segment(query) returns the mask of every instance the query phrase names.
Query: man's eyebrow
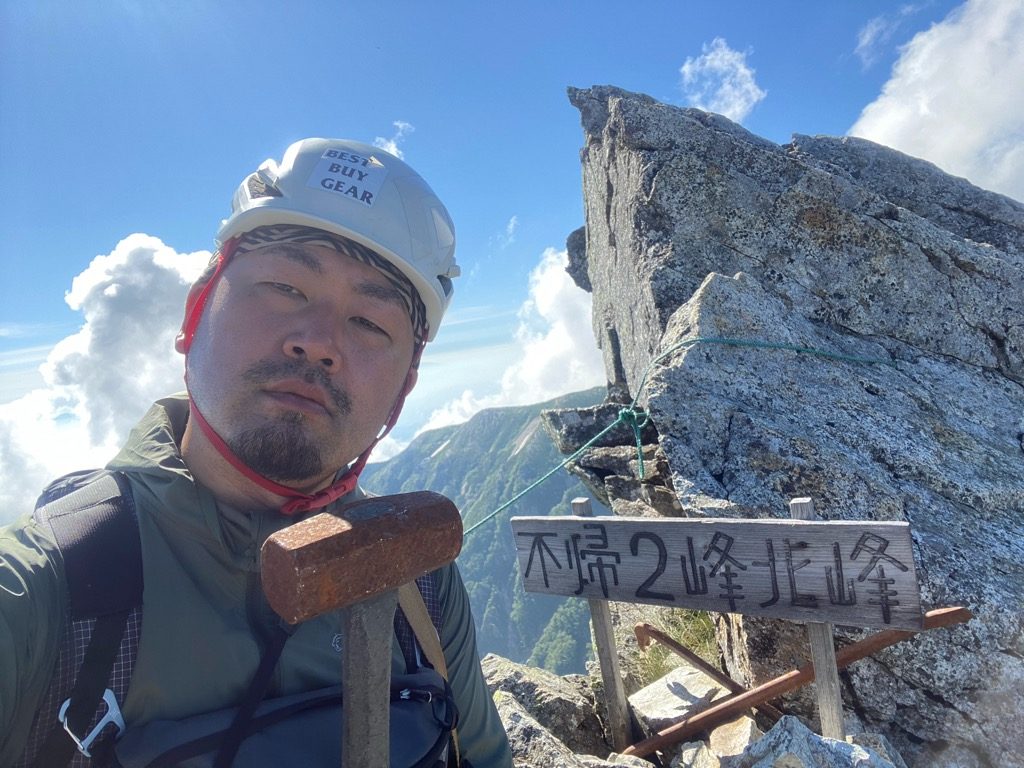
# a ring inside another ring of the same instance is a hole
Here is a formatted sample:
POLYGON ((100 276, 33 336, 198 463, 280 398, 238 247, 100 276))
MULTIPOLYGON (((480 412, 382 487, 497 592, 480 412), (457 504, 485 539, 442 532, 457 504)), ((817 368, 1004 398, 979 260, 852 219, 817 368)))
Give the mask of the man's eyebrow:
POLYGON ((398 289, 389 285, 383 285, 368 281, 359 281, 354 287, 356 293, 400 306, 404 311, 408 312, 409 308, 405 295, 398 289))
POLYGON ((289 243, 279 243, 272 246, 273 252, 305 267, 318 275, 322 275, 324 271, 323 266, 319 258, 303 247, 289 243))

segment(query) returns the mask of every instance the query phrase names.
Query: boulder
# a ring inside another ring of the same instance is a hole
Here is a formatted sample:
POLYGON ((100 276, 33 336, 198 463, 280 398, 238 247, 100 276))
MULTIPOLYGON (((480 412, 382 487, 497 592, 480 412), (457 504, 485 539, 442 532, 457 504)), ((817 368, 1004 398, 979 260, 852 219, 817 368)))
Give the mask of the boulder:
POLYGON ((933 164, 856 137, 809 136, 796 134, 786 149, 788 153, 810 163, 827 164, 834 173, 845 176, 858 185, 872 189, 898 206, 905 208, 966 240, 994 246, 1012 257, 1024 254, 1024 208, 1017 202, 1003 195, 978 188, 964 179, 949 175, 933 164))
POLYGON ((721 763, 717 755, 703 742, 691 742, 683 745, 670 763, 670 768, 721 768, 721 763))
POLYGON ((614 753, 610 753, 605 760, 587 755, 577 755, 577 759, 588 768, 651 768, 652 764, 649 762, 640 758, 614 753))
POLYGON ((660 679, 648 685, 628 698, 631 709, 647 736, 653 735, 685 717, 708 708, 713 701, 728 693, 724 687, 699 670, 685 665, 677 667, 660 679))
POLYGON ((586 764, 580 761, 568 747, 540 724, 512 694, 500 689, 493 694, 498 713, 508 735, 514 762, 515 768, 586 768, 586 764))
POLYGON ((757 725, 754 719, 748 715, 742 715, 730 721, 714 728, 709 735, 708 744, 712 752, 720 758, 730 757, 740 755, 754 742, 763 736, 763 733, 757 725))
POLYGON ((740 757, 721 759, 721 768, 895 768, 894 764, 869 748, 854 744, 820 737, 812 732, 795 717, 785 715, 764 737, 753 743, 740 757))
POLYGON ((583 753, 604 757, 611 751, 604 737, 603 727, 596 713, 595 699, 584 678, 577 676, 570 678, 560 677, 544 670, 515 663, 494 654, 487 654, 481 662, 486 682, 493 696, 498 691, 509 693, 529 716, 573 753, 583 753))
MULTIPOLYGON (((790 498, 810 495, 823 519, 909 521, 923 606, 965 605, 977 616, 967 625, 931 632, 882 652, 842 672, 849 719, 890 738, 914 766, 956 766, 967 753, 1001 766, 1024 766, 1024 487, 1024 205, 946 175, 932 165, 863 140, 798 137, 786 147, 761 139, 721 116, 679 108, 608 86, 569 92, 582 117, 585 254, 574 244, 576 271, 582 258, 593 294, 593 323, 616 404, 637 398, 658 431, 651 464, 664 463, 662 486, 674 495, 673 504, 645 504, 623 456, 614 468, 591 470, 617 512, 715 517, 786 517, 790 498)), ((794 623, 733 616, 720 623, 721 646, 732 676, 754 686, 802 661, 803 629, 794 623)), ((811 715, 806 689, 790 704, 811 715)), ((839 643, 859 637, 860 630, 838 628, 839 643)), ((628 451, 625 441, 601 451, 628 451)))

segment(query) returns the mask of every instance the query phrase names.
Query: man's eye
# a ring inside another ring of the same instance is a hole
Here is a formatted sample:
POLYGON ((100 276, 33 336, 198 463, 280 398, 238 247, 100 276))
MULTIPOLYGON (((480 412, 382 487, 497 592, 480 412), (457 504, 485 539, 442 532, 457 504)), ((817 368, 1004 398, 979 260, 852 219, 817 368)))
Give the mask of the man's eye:
POLYGON ((375 323, 364 317, 355 317, 354 320, 357 324, 369 331, 387 336, 388 335, 386 331, 375 323))
POLYGON ((279 293, 296 296, 301 296, 302 294, 299 290, 292 286, 287 284, 275 282, 269 282, 268 285, 274 290, 279 293))

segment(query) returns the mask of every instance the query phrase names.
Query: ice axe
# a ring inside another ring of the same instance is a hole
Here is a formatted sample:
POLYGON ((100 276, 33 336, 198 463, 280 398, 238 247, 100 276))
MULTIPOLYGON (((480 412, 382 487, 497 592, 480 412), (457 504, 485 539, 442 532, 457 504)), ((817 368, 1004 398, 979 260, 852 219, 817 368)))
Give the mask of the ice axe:
POLYGON ((263 545, 261 555, 262 583, 269 605, 292 626, 330 611, 342 609, 342 683, 343 693, 342 753, 345 765, 366 768, 389 767, 389 713, 393 624, 399 587, 455 559, 462 545, 462 520, 452 501, 438 494, 426 491, 365 499, 348 505, 335 513, 321 513, 271 535, 263 545))

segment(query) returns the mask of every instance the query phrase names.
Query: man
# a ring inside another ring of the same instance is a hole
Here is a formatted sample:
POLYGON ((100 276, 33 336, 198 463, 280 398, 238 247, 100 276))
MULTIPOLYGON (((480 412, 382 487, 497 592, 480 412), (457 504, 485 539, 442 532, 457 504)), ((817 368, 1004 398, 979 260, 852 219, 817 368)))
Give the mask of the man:
MULTIPOLYGON (((393 425, 416 378, 424 343, 433 339, 452 294, 455 240, 448 213, 427 185, 407 164, 370 146, 349 141, 310 139, 292 144, 279 164, 269 160, 242 182, 218 234, 218 250, 208 269, 190 290, 177 349, 185 354, 187 394, 160 400, 141 421, 109 468, 125 473, 138 518, 144 589, 142 625, 133 673, 120 709, 129 735, 155 723, 186 722, 193 716, 239 706, 278 625, 262 596, 258 568, 259 548, 269 534, 303 517, 362 497, 355 482, 373 446, 393 425)), ((47 526, 29 518, 0 534, 0 766, 30 759, 54 713, 41 710, 68 625, 64 562, 47 526)), ((438 596, 441 642, 458 711, 458 738, 463 759, 477 768, 512 765, 507 740, 482 678, 467 595, 453 564, 436 572, 426 586, 438 596)), ((286 641, 269 683, 269 695, 287 696, 339 683, 339 616, 329 614, 302 624, 286 641)), ((408 655, 396 640, 392 666, 398 673, 408 655)), ((304 764, 300 744, 294 744, 294 765, 304 764)))

